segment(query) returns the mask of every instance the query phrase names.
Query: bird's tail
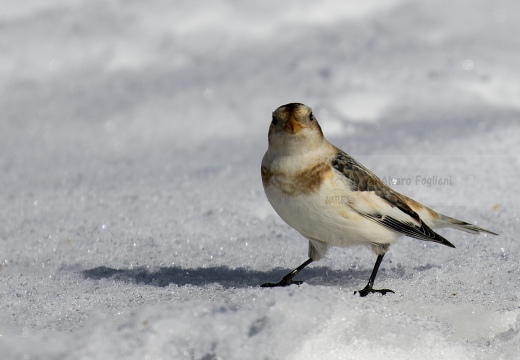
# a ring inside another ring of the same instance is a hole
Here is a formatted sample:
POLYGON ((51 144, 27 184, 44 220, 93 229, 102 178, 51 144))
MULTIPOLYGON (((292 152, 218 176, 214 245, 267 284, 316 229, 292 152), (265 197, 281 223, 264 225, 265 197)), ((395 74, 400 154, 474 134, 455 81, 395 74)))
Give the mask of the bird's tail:
POLYGON ((440 221, 444 227, 448 227, 463 231, 474 234, 478 234, 482 232, 487 233, 494 235, 499 235, 494 232, 477 226, 460 220, 443 215, 440 215, 440 221))

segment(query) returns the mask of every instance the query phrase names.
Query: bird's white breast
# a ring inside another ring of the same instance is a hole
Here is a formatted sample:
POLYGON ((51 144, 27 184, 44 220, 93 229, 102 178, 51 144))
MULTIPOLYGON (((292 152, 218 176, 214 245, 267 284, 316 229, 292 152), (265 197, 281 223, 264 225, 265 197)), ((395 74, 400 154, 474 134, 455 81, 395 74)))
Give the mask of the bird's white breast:
POLYGON ((306 186, 305 182, 294 178, 295 176, 302 175, 302 170, 308 165, 300 159, 293 159, 290 166, 267 168, 263 170, 268 178, 264 178, 264 189, 267 197, 273 207, 280 217, 292 227, 306 237, 322 241, 334 246, 349 246, 364 243, 393 243, 397 237, 395 233, 359 215, 349 204, 355 200, 356 193, 349 188, 347 180, 326 162, 320 162, 326 166, 322 171, 319 186, 315 186, 310 192, 305 189, 297 190, 298 185, 306 186), (294 164, 304 164, 304 166, 298 166, 294 164))

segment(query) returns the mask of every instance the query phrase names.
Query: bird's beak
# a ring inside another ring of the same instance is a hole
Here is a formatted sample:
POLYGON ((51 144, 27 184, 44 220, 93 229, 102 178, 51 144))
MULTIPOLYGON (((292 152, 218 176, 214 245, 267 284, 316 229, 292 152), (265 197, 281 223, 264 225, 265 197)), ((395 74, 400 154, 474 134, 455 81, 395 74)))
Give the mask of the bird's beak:
POLYGON ((291 133, 289 134, 294 134, 298 133, 301 129, 301 127, 300 123, 295 120, 294 117, 291 117, 286 123, 284 128, 286 132, 291 133))

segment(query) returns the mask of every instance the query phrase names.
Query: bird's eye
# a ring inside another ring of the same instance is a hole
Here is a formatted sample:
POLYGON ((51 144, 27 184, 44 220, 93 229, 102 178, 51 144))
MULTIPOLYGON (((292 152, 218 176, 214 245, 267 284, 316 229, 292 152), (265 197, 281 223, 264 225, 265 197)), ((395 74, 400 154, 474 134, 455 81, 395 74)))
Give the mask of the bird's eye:
POLYGON ((275 125, 276 125, 278 121, 277 120, 274 114, 272 116, 272 124, 275 125))
POLYGON ((309 116, 310 120, 310 121, 314 121, 315 119, 315 118, 312 112, 311 112, 309 116))

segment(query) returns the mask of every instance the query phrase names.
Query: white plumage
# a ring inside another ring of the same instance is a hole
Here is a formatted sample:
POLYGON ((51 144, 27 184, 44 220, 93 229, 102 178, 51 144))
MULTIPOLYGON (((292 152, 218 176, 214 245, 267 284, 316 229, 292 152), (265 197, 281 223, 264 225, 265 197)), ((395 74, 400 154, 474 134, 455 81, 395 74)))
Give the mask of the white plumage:
POLYGON ((404 235, 422 240, 431 241, 454 247, 450 242, 431 229, 443 227, 451 227, 472 233, 486 232, 497 235, 490 231, 441 214, 393 190, 357 161, 327 141, 310 108, 302 104, 293 103, 282 106, 275 110, 269 132, 269 147, 262 161, 262 179, 266 196, 275 210, 283 220, 309 240, 309 259, 277 283, 269 283, 262 285, 267 287, 288 285, 301 282, 291 280, 299 271, 312 262, 322 258, 330 246, 369 245, 378 256, 372 275, 366 287, 359 292, 362 297, 372 292, 386 293, 392 291, 387 289, 377 290, 372 288, 379 265, 391 244, 404 235))

